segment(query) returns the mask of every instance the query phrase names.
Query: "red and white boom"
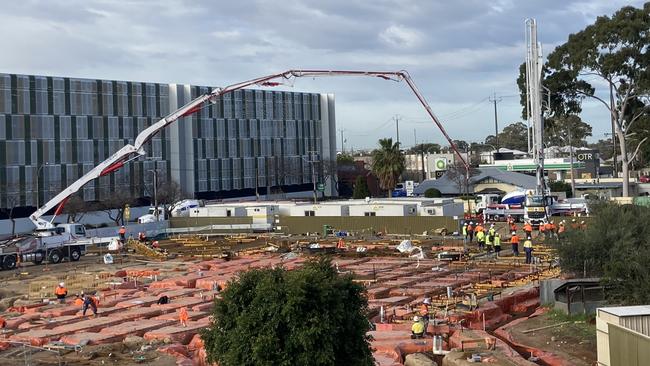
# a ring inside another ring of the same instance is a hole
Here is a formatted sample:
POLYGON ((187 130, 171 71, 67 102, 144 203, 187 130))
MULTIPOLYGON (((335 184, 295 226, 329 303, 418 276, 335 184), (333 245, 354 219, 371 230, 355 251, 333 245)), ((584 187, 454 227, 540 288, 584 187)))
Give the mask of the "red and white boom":
POLYGON ((281 85, 289 79, 303 77, 348 76, 369 76, 398 82, 404 80, 415 95, 465 167, 469 171, 468 163, 458 150, 456 145, 447 133, 439 120, 435 115, 425 99, 416 86, 407 71, 358 71, 336 70, 289 70, 281 73, 265 76, 216 89, 209 93, 202 95, 155 123, 138 134, 133 145, 126 145, 80 178, 46 203, 30 216, 30 220, 35 224, 37 231, 52 229, 54 217, 49 223, 41 217, 56 206, 54 216, 60 214, 68 198, 89 182, 100 177, 111 173, 119 169, 130 161, 147 154, 142 147, 161 130, 180 118, 190 116, 222 95, 251 86, 265 86, 269 87, 281 85))

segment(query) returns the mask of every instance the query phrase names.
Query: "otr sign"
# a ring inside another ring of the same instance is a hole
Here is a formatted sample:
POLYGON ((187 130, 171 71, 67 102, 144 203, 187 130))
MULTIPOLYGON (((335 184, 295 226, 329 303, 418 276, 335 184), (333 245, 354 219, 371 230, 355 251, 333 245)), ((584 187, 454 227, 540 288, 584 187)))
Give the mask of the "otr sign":
POLYGON ((595 160, 596 158, 596 154, 592 152, 586 152, 582 153, 578 153, 577 156, 577 160, 580 161, 584 161, 595 160))

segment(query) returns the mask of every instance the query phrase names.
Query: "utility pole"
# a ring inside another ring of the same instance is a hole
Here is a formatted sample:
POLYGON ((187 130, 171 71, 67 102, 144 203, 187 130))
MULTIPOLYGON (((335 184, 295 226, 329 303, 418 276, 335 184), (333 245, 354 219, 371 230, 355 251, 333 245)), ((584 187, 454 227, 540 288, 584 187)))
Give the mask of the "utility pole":
POLYGON ((574 161, 574 156, 572 144, 572 136, 571 127, 569 126, 568 130, 568 134, 570 151, 570 155, 571 175, 571 183, 572 197, 576 198, 575 197, 575 182, 574 161))
POLYGON ((494 93, 493 97, 490 97, 489 100, 494 103, 494 114, 495 134, 495 146, 498 152, 499 147, 498 136, 498 124, 497 103, 503 100, 501 99, 503 98, 499 97, 497 99, 496 93, 494 93))
POLYGON ((317 160, 315 160, 316 154, 319 152, 315 151, 309 151, 309 160, 307 160, 311 165, 311 170, 313 186, 313 196, 314 204, 317 204, 317 189, 316 174, 314 165, 317 160))
POLYGON ((344 141, 344 136, 343 134, 345 130, 344 129, 340 129, 339 132, 340 132, 341 142, 341 150, 342 154, 345 153, 344 141))
POLYGON ((613 111, 615 107, 614 105, 613 86, 610 81, 610 113, 611 123, 612 133, 611 131, 612 137, 612 145, 613 153, 612 157, 613 161, 613 169, 614 177, 618 177, 617 162, 616 139, 615 119, 615 115, 613 111))
POLYGON ((399 141, 399 116, 395 114, 394 119, 396 123, 396 141, 399 146, 400 139, 399 141))
POLYGON ((158 222, 159 220, 158 206, 157 193, 157 169, 151 169, 148 171, 152 172, 153 180, 153 186, 154 206, 154 211, 155 221, 158 222))

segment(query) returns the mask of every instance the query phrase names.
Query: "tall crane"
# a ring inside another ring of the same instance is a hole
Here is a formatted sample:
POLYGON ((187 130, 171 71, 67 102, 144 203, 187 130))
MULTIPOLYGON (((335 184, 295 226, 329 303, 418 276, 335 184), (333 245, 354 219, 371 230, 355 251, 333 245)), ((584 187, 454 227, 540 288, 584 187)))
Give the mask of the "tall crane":
POLYGON ((534 225, 543 224, 547 219, 550 202, 548 202, 546 186, 544 176, 544 149, 543 140, 544 124, 542 106, 542 72, 543 62, 541 46, 537 38, 537 27, 536 20, 531 18, 525 20, 526 30, 526 78, 527 118, 532 127, 532 151, 534 162, 536 166, 536 186, 534 194, 527 195, 525 205, 525 219, 529 221, 534 225))
POLYGON ((379 78, 385 80, 399 82, 404 80, 448 142, 453 150, 465 167, 467 173, 466 179, 469 179, 469 165, 465 158, 461 155, 456 145, 446 132, 442 124, 433 112, 407 71, 359 71, 337 70, 302 70, 298 69, 261 77, 219 88, 198 97, 150 126, 139 133, 134 142, 123 147, 66 188, 39 208, 29 217, 36 227, 36 231, 39 235, 46 236, 55 235, 53 220, 62 210, 69 197, 83 187, 88 182, 116 171, 129 162, 145 155, 144 145, 149 141, 161 130, 179 119, 193 114, 215 102, 222 95, 251 86, 270 87, 280 86, 293 79, 303 77, 348 76, 363 76, 379 78), (49 221, 45 220, 41 217, 56 207, 53 218, 49 221))

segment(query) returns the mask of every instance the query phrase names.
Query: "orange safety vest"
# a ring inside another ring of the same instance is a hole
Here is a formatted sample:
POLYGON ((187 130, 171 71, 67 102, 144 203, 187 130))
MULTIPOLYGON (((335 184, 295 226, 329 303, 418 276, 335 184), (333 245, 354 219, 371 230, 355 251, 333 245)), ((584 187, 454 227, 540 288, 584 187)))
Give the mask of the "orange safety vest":
POLYGON ((563 233, 565 230, 565 225, 560 225, 558 231, 558 233, 563 233))
POLYGON ((427 305, 428 304, 422 304, 421 307, 420 312, 422 316, 428 316, 429 314, 429 309, 427 305))
POLYGON ((74 305, 77 306, 82 306, 83 304, 83 300, 81 298, 77 298, 76 300, 75 298, 74 305))
POLYGON ((59 287, 57 286, 55 290, 55 295, 66 295, 67 293, 67 289, 64 287, 59 287))
POLYGON ((511 238, 511 244, 518 244, 520 240, 518 236, 517 235, 513 235, 511 238))
POLYGON ((187 310, 184 306, 183 308, 180 309, 179 314, 179 320, 182 321, 187 321, 189 317, 187 310))
POLYGON ((126 229, 124 228, 120 228, 118 232, 120 234, 124 234, 126 233, 126 229))
POLYGON ((484 228, 482 226, 478 225, 475 229, 476 232, 484 231, 484 228))
POLYGON ((550 231, 552 229, 552 225, 550 223, 546 223, 544 226, 544 228, 546 231, 550 231))
POLYGON ((532 232, 532 226, 529 224, 525 224, 524 227, 524 231, 528 232, 532 232))

